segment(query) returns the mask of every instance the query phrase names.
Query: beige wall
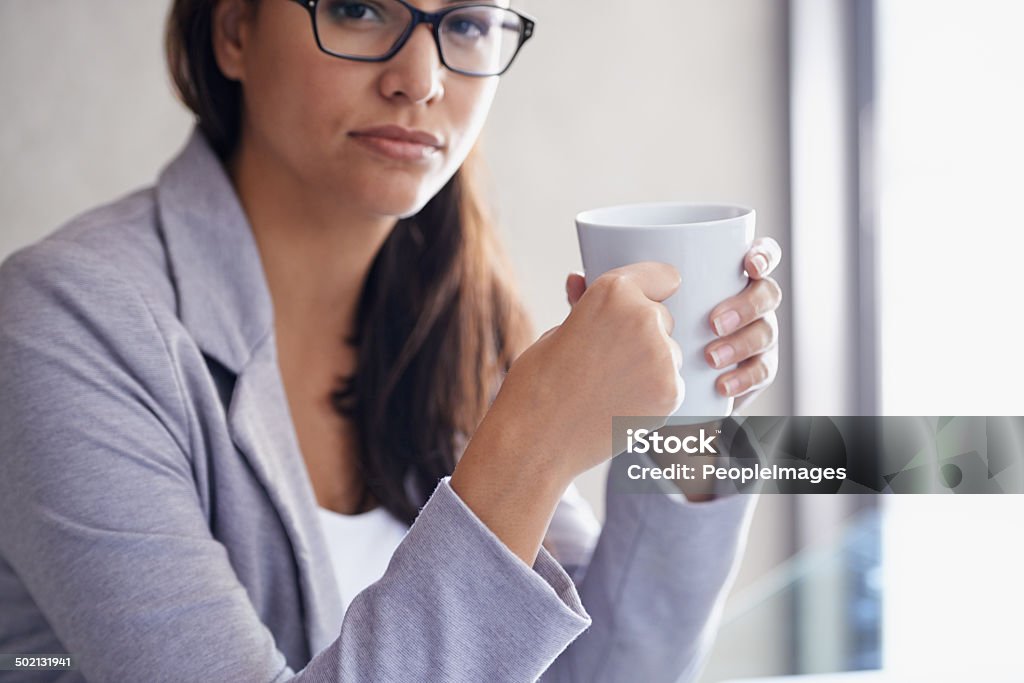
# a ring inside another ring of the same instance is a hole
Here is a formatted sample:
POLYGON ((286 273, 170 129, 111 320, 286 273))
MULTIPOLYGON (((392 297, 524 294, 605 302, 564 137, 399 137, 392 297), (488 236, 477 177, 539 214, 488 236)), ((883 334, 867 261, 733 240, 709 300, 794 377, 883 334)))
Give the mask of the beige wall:
POLYGON ((74 214, 154 180, 161 165, 183 143, 191 120, 172 97, 162 58, 162 24, 167 4, 159 2, 123 2, 115 0, 54 0, 42 3, 19 0, 5 0, 0 6, 0 87, 4 93, 4 122, 0 134, 0 259, 15 248, 37 239, 74 214))
MULTIPOLYGON (((567 312, 563 291, 565 273, 580 267, 572 218, 581 209, 615 202, 663 199, 732 201, 756 207, 759 234, 775 236, 786 247, 788 216, 785 0, 648 0, 644 3, 568 0, 519 4, 539 18, 538 33, 502 85, 485 140, 502 227, 527 301, 541 330, 558 323, 567 312)), ((5 93, 5 124, 0 130, 0 257, 42 236, 75 213, 149 182, 184 140, 191 120, 172 98, 163 66, 161 40, 165 3, 115 0, 52 0, 46 3, 6 0, 0 6, 0 85, 5 93)), ((751 669, 755 661, 780 661, 785 650, 783 614, 770 607, 760 618, 727 626, 704 680, 751 669)), ((736 586, 737 593, 788 553, 789 533, 783 514, 790 501, 776 495, 760 502, 751 544, 736 586)), ((789 346, 783 346, 783 372, 752 412, 784 414, 790 411, 789 346)), ((601 514, 603 469, 581 477, 581 488, 601 514)), ((781 311, 782 331, 789 329, 788 310, 781 311)), ((785 268, 779 276, 785 287, 789 280, 785 268)))
MULTIPOLYGON (((729 2, 662 0, 624 11, 619 3, 533 0, 523 7, 539 18, 538 32, 502 85, 484 140, 501 224, 524 294, 540 330, 559 323, 567 312, 563 288, 566 272, 580 267, 572 218, 581 209, 610 203, 654 199, 715 200, 745 203, 758 209, 758 234, 772 235, 786 246, 788 212, 784 0, 733 0, 729 2)), ((0 81, 6 93, 6 125, 0 129, 0 257, 48 232, 75 213, 149 182, 184 140, 191 119, 172 96, 164 67, 161 41, 164 4, 58 0, 40 4, 11 0, 0 4, 0 81)), ((752 412, 786 414, 790 408, 789 346, 784 344, 781 376, 752 412)), ((782 330, 788 329, 788 309, 781 310, 782 330)), ((785 267, 779 279, 789 282, 785 267)))
MULTIPOLYGON (((534 0, 524 7, 541 18, 536 35, 502 84, 484 140, 506 244, 518 269, 521 287, 541 331, 561 322, 568 310, 564 295, 564 276, 580 266, 573 217, 583 209, 620 202, 669 199, 734 202, 754 206, 758 213, 758 234, 773 236, 785 245, 788 226, 787 77, 784 0, 741 0, 662 0, 624 6, 620 3, 534 0)), ((788 414, 791 383, 786 371, 750 412, 788 414)), ((782 310, 780 323, 784 332, 788 326, 788 310, 782 310)), ((783 345, 783 368, 788 368, 788 346, 783 345)))
MULTIPOLYGON (((731 201, 756 207, 759 234, 773 236, 788 248, 788 132, 786 0, 662 0, 633 3, 534 0, 523 6, 541 19, 535 36, 503 83, 484 139, 507 245, 519 272, 521 288, 541 330, 559 323, 568 311, 563 292, 565 273, 580 266, 572 217, 587 208, 620 202, 669 199, 731 201)), ((725 623, 702 681, 715 681, 734 676, 786 672, 790 650, 787 594, 783 593, 725 623)), ((750 543, 725 614, 734 615, 758 589, 753 583, 791 554, 792 532, 788 521, 793 500, 774 494, 761 499, 750 533, 750 543)), ((764 414, 790 414, 789 346, 783 345, 781 377, 750 412, 764 414)), ((601 510, 605 468, 601 466, 579 478, 583 493, 601 510)), ((779 312, 783 333, 789 328, 789 310, 779 312)), ((779 281, 788 286, 788 270, 783 269, 779 281)))

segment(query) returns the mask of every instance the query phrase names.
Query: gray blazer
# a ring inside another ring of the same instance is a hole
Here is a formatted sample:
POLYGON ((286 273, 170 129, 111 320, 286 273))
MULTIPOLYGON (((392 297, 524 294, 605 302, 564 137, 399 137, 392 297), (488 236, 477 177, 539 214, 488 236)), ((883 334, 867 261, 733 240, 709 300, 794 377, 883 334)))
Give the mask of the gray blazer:
POLYGON ((184 150, 164 169, 157 184, 79 216, 46 238, 10 256, 0 268, 0 654, 71 653, 77 657, 77 672, 0 673, 0 680, 81 681, 561 681, 666 681, 695 678, 705 659, 745 539, 756 496, 738 495, 692 504, 680 496, 609 494, 604 527, 568 497, 559 505, 544 545, 532 568, 510 552, 441 479, 379 580, 345 606, 340 600, 308 475, 293 431, 275 355, 271 302, 254 239, 229 179, 202 135, 194 130, 184 150))

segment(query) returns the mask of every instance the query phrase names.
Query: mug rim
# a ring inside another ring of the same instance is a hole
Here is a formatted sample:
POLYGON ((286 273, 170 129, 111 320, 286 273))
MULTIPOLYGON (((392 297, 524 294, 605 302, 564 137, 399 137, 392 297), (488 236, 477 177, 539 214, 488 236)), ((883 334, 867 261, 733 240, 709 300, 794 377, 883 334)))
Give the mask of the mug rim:
POLYGON ((637 202, 618 204, 589 209, 579 212, 575 219, 577 226, 599 229, 649 229, 711 225, 746 218, 757 214, 754 209, 746 205, 717 202, 657 201, 655 202, 637 202), (736 211, 739 215, 696 221, 668 223, 653 223, 649 224, 613 222, 599 219, 601 214, 615 210, 664 208, 671 207, 685 209, 689 208, 718 209, 736 211))

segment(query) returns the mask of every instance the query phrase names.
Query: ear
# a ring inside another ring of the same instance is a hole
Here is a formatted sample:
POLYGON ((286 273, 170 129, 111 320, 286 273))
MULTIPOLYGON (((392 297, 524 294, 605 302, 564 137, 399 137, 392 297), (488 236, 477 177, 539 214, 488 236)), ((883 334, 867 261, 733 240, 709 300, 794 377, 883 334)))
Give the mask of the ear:
POLYGON ((220 0, 212 11, 212 39, 215 58, 221 71, 227 79, 245 81, 245 64, 244 53, 248 44, 250 24, 254 5, 248 0, 220 0))

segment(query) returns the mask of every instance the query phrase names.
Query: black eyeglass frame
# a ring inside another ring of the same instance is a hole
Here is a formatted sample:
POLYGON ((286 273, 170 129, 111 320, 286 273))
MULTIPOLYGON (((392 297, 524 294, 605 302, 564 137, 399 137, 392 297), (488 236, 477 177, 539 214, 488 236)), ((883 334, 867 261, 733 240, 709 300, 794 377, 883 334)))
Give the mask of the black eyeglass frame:
POLYGON ((426 12, 414 6, 405 0, 393 0, 403 6, 410 12, 412 20, 390 50, 382 56, 372 57, 345 55, 326 49, 321 41, 317 25, 316 12, 319 0, 292 0, 306 9, 309 13, 316 43, 321 51, 333 57, 365 62, 384 62, 395 56, 407 42, 416 28, 421 24, 429 24, 441 62, 447 69, 462 75, 482 78, 502 75, 508 71, 523 46, 533 35, 536 23, 534 19, 515 10, 485 3, 457 5, 445 8, 437 12, 426 12), (501 71, 493 74, 477 73, 456 68, 450 65, 445 59, 440 37, 440 25, 445 16, 454 12, 474 7, 497 8, 515 14, 521 21, 518 43, 507 64, 501 71))

